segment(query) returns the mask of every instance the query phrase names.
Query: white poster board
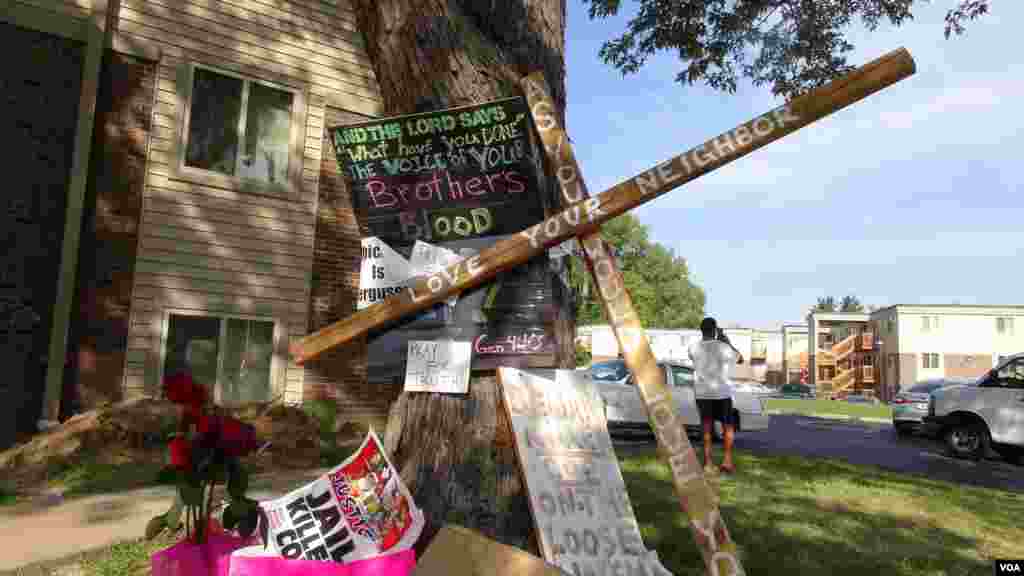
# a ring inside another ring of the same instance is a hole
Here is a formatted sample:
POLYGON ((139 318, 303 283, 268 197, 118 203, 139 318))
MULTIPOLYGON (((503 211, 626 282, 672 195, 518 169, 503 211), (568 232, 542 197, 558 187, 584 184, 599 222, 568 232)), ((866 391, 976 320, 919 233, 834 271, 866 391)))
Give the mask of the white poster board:
POLYGON ((657 553, 645 548, 606 425, 603 403, 594 386, 575 370, 522 370, 500 367, 499 378, 504 407, 511 423, 517 455, 525 478, 530 506, 544 559, 570 574, 646 574, 652 576, 671 576, 658 559, 657 553))
MULTIPOLYGON (((433 274, 459 260, 463 256, 448 249, 418 240, 413 247, 411 256, 408 260, 377 237, 362 238, 362 252, 357 309, 364 309, 404 290, 410 280, 416 277, 433 274)), ((449 304, 453 305, 457 295, 450 300, 449 304)))
POLYGON ((409 341, 406 368, 404 390, 408 392, 431 392, 457 394, 466 394, 468 390, 470 368, 472 357, 472 342, 466 341, 436 340, 438 341, 409 341))

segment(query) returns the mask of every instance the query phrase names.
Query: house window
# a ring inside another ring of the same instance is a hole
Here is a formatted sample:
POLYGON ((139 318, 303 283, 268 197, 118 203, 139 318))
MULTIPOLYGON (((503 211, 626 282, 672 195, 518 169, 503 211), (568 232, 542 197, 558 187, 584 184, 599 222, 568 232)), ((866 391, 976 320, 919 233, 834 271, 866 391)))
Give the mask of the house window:
POLYGON ((922 316, 922 332, 938 331, 940 324, 938 316, 922 316))
POLYGON ((269 320, 257 320, 169 314, 167 324, 164 348, 163 377, 185 372, 212 391, 215 403, 223 405, 270 401, 274 387, 274 363, 275 323, 269 320))
POLYGON ((936 353, 922 353, 923 365, 923 369, 935 369, 939 368, 939 355, 936 353))
POLYGON ((863 364, 865 367, 869 367, 873 366, 873 356, 871 355, 864 355, 863 358, 863 364))
POLYGON ((891 369, 895 367, 896 359, 896 355, 894 354, 889 354, 887 358, 888 362, 888 367, 891 369))
POLYGON ((886 329, 889 334, 895 333, 894 332, 894 322, 892 319, 888 319, 887 321, 886 319, 886 329))
POLYGON ((996 319, 996 326, 998 334, 1009 335, 1014 335, 1014 329, 1013 318, 1007 317, 1000 317, 996 319))
POLYGON ((290 189, 290 182, 295 181, 301 167, 301 148, 297 147, 304 105, 299 91, 196 65, 192 65, 184 113, 182 149, 179 160, 179 173, 219 181, 243 183, 265 189, 290 189))

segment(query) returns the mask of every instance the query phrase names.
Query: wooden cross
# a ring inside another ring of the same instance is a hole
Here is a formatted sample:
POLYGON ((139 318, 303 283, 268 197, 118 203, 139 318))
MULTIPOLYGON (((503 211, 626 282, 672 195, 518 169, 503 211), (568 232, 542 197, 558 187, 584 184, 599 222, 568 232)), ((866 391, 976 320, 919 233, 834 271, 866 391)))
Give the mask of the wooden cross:
POLYGON ((704 559, 709 575, 744 573, 732 542, 689 440, 685 428, 624 285, 620 271, 598 235, 601 224, 805 126, 869 96, 915 73, 915 63, 907 50, 899 49, 739 126, 619 184, 593 198, 588 194, 568 139, 556 119, 546 83, 539 73, 527 76, 521 81, 546 153, 553 164, 567 207, 560 213, 416 283, 403 292, 294 342, 289 349, 296 362, 301 364, 327 350, 489 280, 502 271, 521 265, 553 245, 578 237, 586 262, 598 288, 604 308, 630 371, 636 376, 649 419, 672 473, 674 486, 704 559))

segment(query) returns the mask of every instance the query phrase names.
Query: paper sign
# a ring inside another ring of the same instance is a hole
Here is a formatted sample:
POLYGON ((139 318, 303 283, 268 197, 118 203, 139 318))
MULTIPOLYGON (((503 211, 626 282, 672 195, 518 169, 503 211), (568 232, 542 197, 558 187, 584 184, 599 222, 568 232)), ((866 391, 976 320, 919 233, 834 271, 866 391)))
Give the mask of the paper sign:
POLYGON ((387 553, 410 549, 419 537, 424 525, 423 515, 387 457, 377 436, 371 429, 358 451, 332 470, 310 483, 280 498, 259 504, 266 514, 267 530, 265 542, 274 552, 288 559, 296 559, 347 562, 380 556, 387 553))
POLYGON ((670 575, 653 552, 645 548, 607 428, 602 400, 594 387, 580 372, 572 370, 525 370, 503 367, 498 370, 503 403, 511 421, 517 455, 524 474, 529 501, 544 558, 570 574, 633 574, 670 575))
MULTIPOLYGON (((467 254, 461 255, 451 250, 424 242, 418 240, 413 247, 411 256, 408 260, 386 243, 375 237, 362 238, 362 257, 360 273, 360 288, 357 309, 363 309, 403 290, 413 278, 433 274, 446 267, 455 263, 464 256, 476 252, 471 250, 467 254)), ((450 298, 450 304, 454 304, 457 296, 450 298)))
POLYGON ((432 392, 456 394, 467 394, 472 354, 472 342, 462 341, 439 340, 437 341, 409 341, 404 391, 415 392, 432 392))

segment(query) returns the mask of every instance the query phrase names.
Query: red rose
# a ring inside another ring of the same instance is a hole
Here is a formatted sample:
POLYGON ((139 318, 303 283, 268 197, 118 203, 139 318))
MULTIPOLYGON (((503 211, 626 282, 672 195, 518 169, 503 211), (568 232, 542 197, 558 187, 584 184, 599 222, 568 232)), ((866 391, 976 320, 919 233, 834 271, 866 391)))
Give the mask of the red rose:
POLYGON ((226 455, 231 456, 243 456, 256 449, 258 442, 256 437, 255 428, 251 425, 230 417, 225 417, 221 420, 220 439, 218 445, 224 450, 226 455))
POLYGON ((170 464, 173 468, 181 470, 191 467, 191 445, 184 437, 175 437, 169 443, 170 464))
POLYGON ((186 373, 180 373, 166 379, 164 384, 166 398, 175 404, 186 405, 191 407, 200 406, 206 402, 207 396, 205 388, 201 385, 193 381, 190 375, 186 373))
POLYGON ((220 427, 220 417, 213 415, 199 415, 197 419, 197 431, 200 435, 209 436, 216 436, 220 427))

